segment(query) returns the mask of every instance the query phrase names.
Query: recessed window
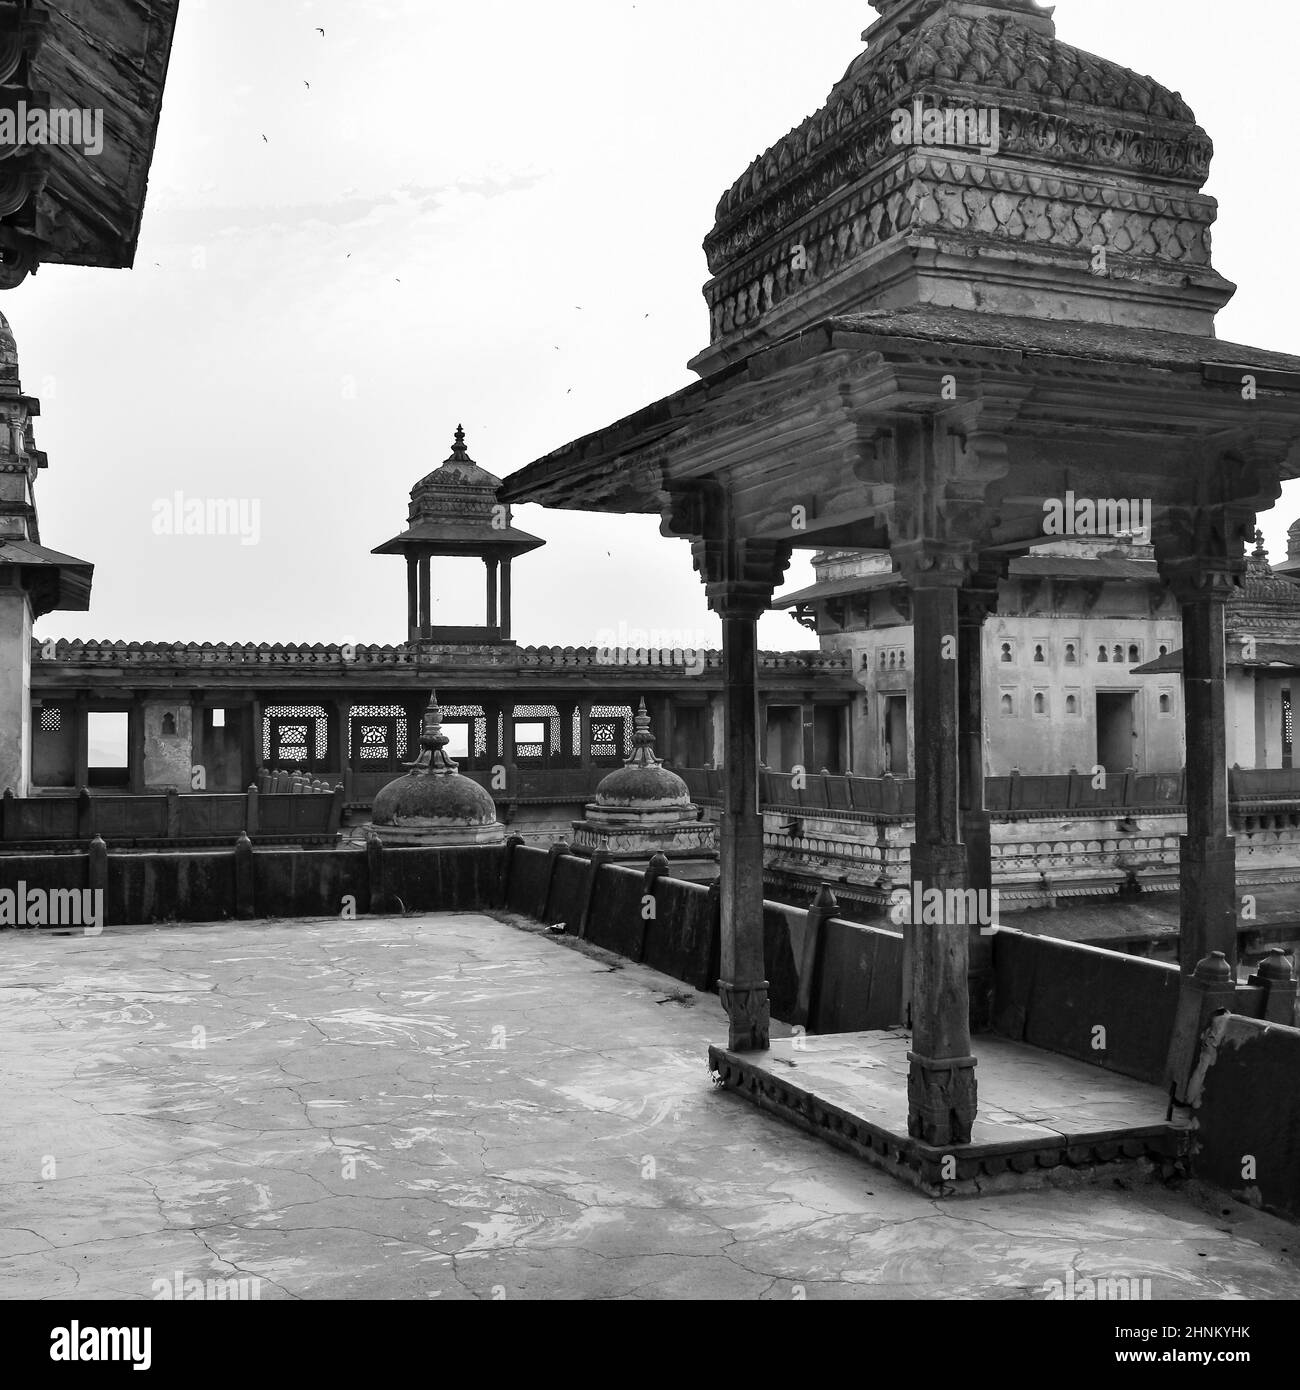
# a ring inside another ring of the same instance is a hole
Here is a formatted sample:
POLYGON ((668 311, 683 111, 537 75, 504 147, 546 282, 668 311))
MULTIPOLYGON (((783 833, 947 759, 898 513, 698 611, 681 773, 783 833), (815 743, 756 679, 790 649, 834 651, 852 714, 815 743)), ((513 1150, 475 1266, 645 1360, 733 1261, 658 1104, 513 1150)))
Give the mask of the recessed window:
POLYGON ((1135 664, 1141 661, 1140 647, 1136 644, 1130 644, 1128 650, 1128 661, 1135 664))
POLYGON ((1000 661, 1003 663, 1013 663, 1013 653, 1011 644, 1005 642, 1001 644, 1000 661))
POLYGON ((1065 709, 1067 715, 1078 715, 1078 697, 1072 694, 1066 697, 1066 704, 1065 709))
POLYGON ((175 713, 168 712, 163 715, 161 727, 161 735, 164 737, 175 737, 177 733, 177 723, 175 713))
POLYGON ((1041 692, 1036 692, 1033 698, 1033 711, 1035 715, 1045 715, 1047 712, 1047 703, 1045 694, 1041 692))
POLYGON ((887 664, 887 652, 883 650, 880 653, 880 667, 882 670, 886 668, 887 664))
POLYGON ((1159 712, 1162 716, 1172 714, 1172 697, 1168 694, 1161 694, 1159 698, 1159 712))
POLYGON ((1106 647, 1104 646, 1100 646, 1098 651, 1098 655, 1097 659, 1099 663, 1107 663, 1109 659, 1106 647))
POLYGON ((61 711, 57 708, 43 708, 40 713, 40 728, 43 733, 61 732, 61 711))
POLYGON ((1065 649, 1065 664, 1077 664, 1077 653, 1076 644, 1072 643, 1067 643, 1065 649))
POLYGON ((1122 663, 1123 659, 1123 648, 1121 644, 1115 644, 1113 652, 1113 661, 1116 663, 1122 663))
MULTIPOLYGON (((469 722, 443 722, 442 733, 449 740, 443 751, 452 760, 468 759, 469 754, 470 726, 469 722)), ((516 737, 521 726, 516 725, 516 737)))
POLYGON ((1162 644, 1159 647, 1158 653, 1161 658, 1168 654, 1168 650, 1167 646, 1162 644))
POLYGON ((224 728, 226 723, 225 718, 226 712, 224 708, 214 708, 211 712, 211 725, 214 729, 219 728, 224 728))
POLYGON ((1046 660, 1043 644, 1036 644, 1035 646, 1033 659, 1035 663, 1043 664, 1046 660))
POLYGON ((1014 698, 1010 693, 1001 695, 1001 714, 1004 716, 1014 717, 1014 698))

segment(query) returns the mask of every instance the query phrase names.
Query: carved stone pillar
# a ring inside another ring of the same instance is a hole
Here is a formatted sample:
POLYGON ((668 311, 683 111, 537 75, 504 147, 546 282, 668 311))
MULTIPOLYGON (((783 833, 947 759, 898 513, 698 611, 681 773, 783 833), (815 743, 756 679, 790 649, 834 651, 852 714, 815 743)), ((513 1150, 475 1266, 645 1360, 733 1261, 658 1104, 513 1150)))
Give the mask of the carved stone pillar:
POLYGON ((503 639, 511 638, 512 620, 511 561, 508 557, 501 561, 500 582, 500 634, 503 639))
MULTIPOLYGON (((912 856, 912 901, 925 901, 924 894, 966 889, 968 876, 967 851, 962 841, 961 770, 963 738, 960 719, 958 595, 968 572, 966 557, 960 550, 922 541, 895 546, 895 554, 908 581, 914 610, 914 703, 916 763, 916 833, 912 856)), ((909 1134, 935 1146, 969 1143, 976 1110, 975 1060, 971 1052, 968 984, 970 924, 943 910, 937 922, 915 921, 905 927, 911 986, 912 1050, 909 1054, 909 1134)))
POLYGON ((1186 735, 1185 784, 1188 829, 1180 844, 1180 967, 1187 975, 1212 951, 1221 951, 1235 970, 1237 959, 1237 909, 1235 838, 1230 834, 1225 709, 1225 603, 1234 591, 1242 566, 1225 557, 1200 559, 1180 567, 1163 567, 1182 609, 1184 710, 1186 735))
POLYGON ((722 618, 723 645, 724 770, 720 835, 721 865, 721 944, 719 994, 729 1022, 729 1048, 739 1051, 763 1050, 769 1046, 770 1016, 764 953, 763 910, 763 825, 758 796, 758 759, 757 624, 789 562, 790 547, 774 543, 709 539, 693 545, 696 566, 705 581, 709 605, 722 618))

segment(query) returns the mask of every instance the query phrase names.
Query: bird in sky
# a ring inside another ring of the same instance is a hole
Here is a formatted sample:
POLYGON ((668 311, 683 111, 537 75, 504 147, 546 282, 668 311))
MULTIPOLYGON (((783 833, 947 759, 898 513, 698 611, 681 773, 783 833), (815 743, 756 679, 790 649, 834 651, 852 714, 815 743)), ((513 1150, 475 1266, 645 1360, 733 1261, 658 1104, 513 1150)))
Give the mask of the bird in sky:
POLYGON ((264 133, 261 138, 263 139, 264 143, 269 143, 268 138, 267 138, 264 133))
POLYGON ((310 82, 304 79, 304 86, 310 89, 310 82))
POLYGON ((324 38, 326 32, 324 28, 318 26, 316 31, 324 38))

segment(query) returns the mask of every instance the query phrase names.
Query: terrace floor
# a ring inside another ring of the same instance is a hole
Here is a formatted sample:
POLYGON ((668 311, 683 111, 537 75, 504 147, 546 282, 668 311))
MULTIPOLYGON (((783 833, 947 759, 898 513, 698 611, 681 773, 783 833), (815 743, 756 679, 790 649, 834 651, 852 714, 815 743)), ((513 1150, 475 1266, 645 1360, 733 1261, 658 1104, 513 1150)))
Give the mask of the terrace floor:
POLYGON ((1239 1206, 1134 1176, 1068 1177, 1065 1187, 955 1200, 933 1200, 711 1084, 706 1051, 726 1033, 718 1001, 635 965, 480 915, 123 929, 95 938, 0 931, 0 1298, 156 1297, 155 1280, 258 1278, 261 1298, 955 1298, 1044 1299, 1051 1279, 1150 1278, 1153 1298, 1300 1298, 1295 1228, 1239 1206))

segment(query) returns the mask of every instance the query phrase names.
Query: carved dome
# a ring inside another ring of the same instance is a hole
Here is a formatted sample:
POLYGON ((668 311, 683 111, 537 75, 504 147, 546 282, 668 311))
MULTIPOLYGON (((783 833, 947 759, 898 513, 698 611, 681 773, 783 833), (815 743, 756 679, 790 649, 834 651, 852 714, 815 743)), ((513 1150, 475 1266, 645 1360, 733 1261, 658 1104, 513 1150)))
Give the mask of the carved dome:
POLYGON ((598 785, 594 805, 600 809, 638 812, 677 807, 690 808, 692 803, 686 783, 662 764, 653 754, 654 737, 650 727, 651 723, 643 697, 634 721, 633 750, 623 767, 607 775, 598 785))
POLYGON ((868 49, 855 58, 822 107, 753 162, 719 202, 714 228, 704 242, 710 271, 711 346, 691 365, 709 372, 743 355, 742 347, 797 331, 830 315, 925 302, 1013 315, 1073 318, 1212 334, 1213 316, 1234 290, 1211 267, 1209 231, 1217 206, 1199 193, 1209 173, 1213 145, 1180 95, 1152 79, 1058 40, 1051 14, 1029 0, 880 0, 881 19, 867 33, 868 49), (997 116, 996 138, 912 138, 906 117, 910 112, 997 116), (1100 245, 1121 264, 1122 275, 1097 277, 1087 258, 1100 245))
POLYGON ((378 826, 419 827, 487 826, 496 823, 495 805, 489 793, 472 780, 459 776, 437 776, 417 769, 383 787, 375 798, 372 814, 373 823, 378 826))

